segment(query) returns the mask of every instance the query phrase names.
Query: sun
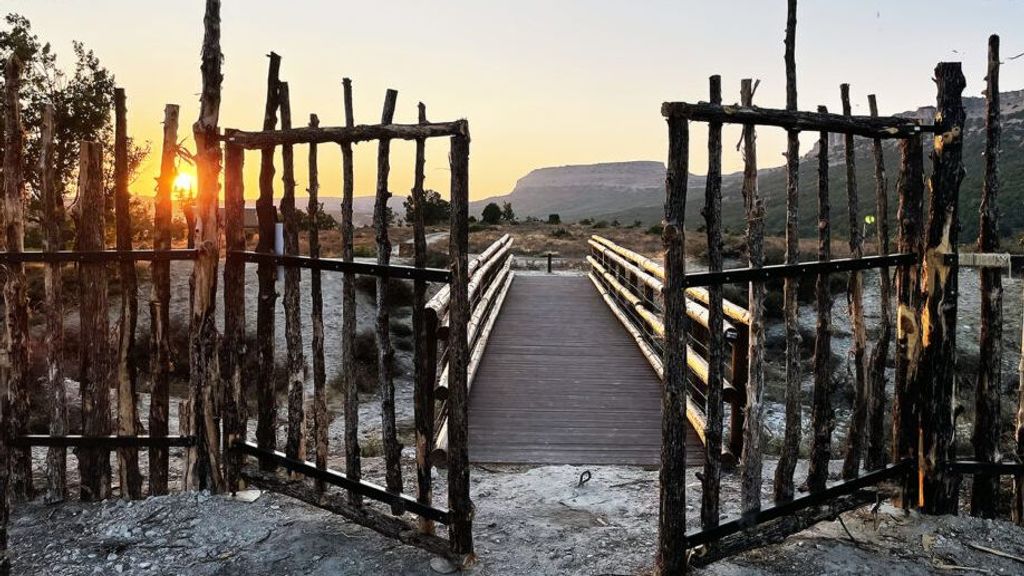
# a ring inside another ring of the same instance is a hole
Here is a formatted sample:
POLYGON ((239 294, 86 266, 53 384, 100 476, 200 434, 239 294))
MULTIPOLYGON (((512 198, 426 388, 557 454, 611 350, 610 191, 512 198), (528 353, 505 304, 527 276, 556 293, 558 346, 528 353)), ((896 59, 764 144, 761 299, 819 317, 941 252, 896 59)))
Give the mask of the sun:
POLYGON ((186 172, 179 172, 174 181, 173 185, 175 189, 183 190, 187 189, 191 191, 193 183, 193 176, 186 172))

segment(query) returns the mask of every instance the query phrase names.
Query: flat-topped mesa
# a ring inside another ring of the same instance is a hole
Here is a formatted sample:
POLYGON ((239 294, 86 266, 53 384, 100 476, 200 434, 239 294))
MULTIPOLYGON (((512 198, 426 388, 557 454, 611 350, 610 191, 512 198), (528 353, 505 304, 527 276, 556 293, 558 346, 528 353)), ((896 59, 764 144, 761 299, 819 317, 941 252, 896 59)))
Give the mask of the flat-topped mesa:
POLYGON ((449 122, 417 124, 396 124, 364 125, 337 127, 304 127, 281 130, 245 131, 233 129, 226 129, 221 139, 225 142, 247 149, 260 149, 283 145, 333 143, 342 144, 391 139, 411 140, 458 135, 468 137, 468 123, 465 119, 449 122))
POLYGON ((775 126, 792 130, 840 133, 873 138, 905 138, 925 132, 934 132, 934 126, 921 124, 917 119, 904 117, 852 116, 822 112, 808 112, 763 108, 755 106, 721 105, 706 103, 664 102, 662 106, 662 115, 667 118, 676 117, 696 121, 775 126))

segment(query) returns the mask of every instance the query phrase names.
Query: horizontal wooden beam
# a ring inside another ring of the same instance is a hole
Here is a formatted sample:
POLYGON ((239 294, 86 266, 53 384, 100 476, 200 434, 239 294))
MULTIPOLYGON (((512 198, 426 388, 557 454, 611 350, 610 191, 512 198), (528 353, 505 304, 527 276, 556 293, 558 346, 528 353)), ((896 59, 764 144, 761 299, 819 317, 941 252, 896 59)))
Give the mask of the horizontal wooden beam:
POLYGON ((416 499, 403 494, 392 493, 383 487, 366 481, 349 479, 345 474, 328 469, 323 470, 316 467, 315 463, 288 458, 283 452, 264 449, 251 442, 241 442, 232 447, 248 455, 260 458, 261 462, 266 462, 315 480, 339 487, 363 496, 443 524, 449 524, 449 512, 420 503, 416 499))
POLYGON ((449 270, 433 268, 421 268, 406 266, 390 265, 386 266, 374 263, 350 262, 339 259, 323 258, 314 258, 305 256, 283 255, 246 251, 232 251, 227 254, 229 258, 237 257, 248 263, 255 263, 266 262, 277 266, 315 269, 323 271, 346 272, 355 274, 434 282, 449 283, 450 275, 449 270))
POLYGON ((0 264, 15 263, 60 263, 64 262, 91 263, 133 261, 159 261, 182 260, 196 260, 199 251, 191 249, 173 249, 171 250, 105 250, 83 251, 52 251, 6 252, 0 253, 0 264))
POLYGON ((338 127, 306 127, 252 132, 230 129, 226 129, 222 139, 225 143, 247 149, 258 149, 286 145, 317 144, 325 143, 350 144, 369 141, 394 139, 411 140, 459 135, 468 136, 468 124, 465 119, 452 122, 419 124, 395 124, 365 125, 338 127))
POLYGON ((910 253, 881 256, 871 256, 860 258, 840 259, 799 263, 791 265, 772 265, 759 268, 742 268, 726 270, 718 272, 704 272, 687 274, 685 278, 685 286, 690 287, 761 281, 791 277, 847 272, 869 269, 911 265, 916 263, 918 255, 910 253))
POLYGON ((118 448, 127 447, 131 448, 154 447, 186 447, 195 446, 196 438, 192 436, 94 436, 71 435, 61 436, 39 435, 24 435, 12 439, 12 445, 20 447, 63 447, 86 448, 118 448))
POLYGON ((916 119, 897 117, 851 116, 829 113, 806 112, 733 105, 720 105, 701 102, 696 104, 680 102, 667 102, 662 104, 662 115, 668 118, 673 117, 696 121, 773 126, 792 130, 849 134, 871 138, 905 138, 934 130, 933 126, 921 125, 916 119))

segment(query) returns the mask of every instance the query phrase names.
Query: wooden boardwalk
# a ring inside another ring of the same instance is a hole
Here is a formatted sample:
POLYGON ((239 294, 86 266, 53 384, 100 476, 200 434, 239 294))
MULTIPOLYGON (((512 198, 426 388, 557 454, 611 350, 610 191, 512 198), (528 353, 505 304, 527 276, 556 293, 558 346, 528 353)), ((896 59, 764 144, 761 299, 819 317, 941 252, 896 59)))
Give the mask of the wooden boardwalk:
MULTIPOLYGON (((659 464, 661 440, 661 383, 633 340, 611 312, 586 276, 548 276, 516 275, 503 305, 470 392, 469 448, 471 461, 485 463, 587 464, 617 464, 655 466, 659 464)), ((688 430, 688 462, 702 462, 702 447, 693 429, 688 430)))

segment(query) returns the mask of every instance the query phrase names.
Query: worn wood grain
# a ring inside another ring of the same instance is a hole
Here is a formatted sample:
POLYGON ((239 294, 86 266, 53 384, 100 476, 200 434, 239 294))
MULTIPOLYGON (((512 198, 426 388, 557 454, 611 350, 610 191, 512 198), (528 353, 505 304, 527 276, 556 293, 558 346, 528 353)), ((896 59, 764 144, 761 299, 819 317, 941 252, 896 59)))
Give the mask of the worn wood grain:
MULTIPOLYGON (((355 274, 345 273, 343 278, 342 293, 342 368, 344 395, 345 448, 346 468, 346 475, 355 480, 361 479, 361 467, 358 431, 359 415, 358 387, 355 378, 355 350, 356 314, 355 274)), ((354 251, 353 244, 353 199, 354 191, 353 150, 351 144, 342 144, 343 173, 342 221, 341 226, 343 259, 349 262, 353 261, 354 251)), ((343 82, 343 91, 346 125, 350 126, 354 124, 352 89, 351 79, 345 78, 343 82)), ((357 505, 362 502, 361 495, 349 492, 349 504, 357 505)))
MULTIPOLYGON (((225 384, 223 411, 224 445, 229 447, 246 439, 247 407, 244 368, 248 351, 245 336, 245 264, 240 259, 228 258, 225 262, 223 275, 224 281, 223 295, 224 301, 224 354, 225 384)), ((226 251, 245 250, 244 219, 245 204, 244 195, 244 151, 236 146, 225 146, 224 195, 224 234, 226 251)), ((225 482, 228 490, 234 492, 241 488, 240 470, 243 463, 243 455, 238 450, 226 450, 224 456, 225 482)))
MULTIPOLYGON (((326 469, 329 452, 328 434, 330 419, 327 404, 327 389, 324 342, 323 298, 321 273, 320 269, 313 269, 310 276, 312 340, 314 394, 313 403, 313 441, 317 468, 326 469)), ((309 220, 309 243, 310 257, 320 258, 319 215, 323 212, 319 198, 318 148, 314 143, 309 147, 308 158, 308 198, 307 213, 309 220)), ((311 127, 319 126, 319 117, 315 114, 311 114, 309 123, 311 127)), ((316 482, 317 491, 323 491, 325 485, 321 482, 316 482)))

